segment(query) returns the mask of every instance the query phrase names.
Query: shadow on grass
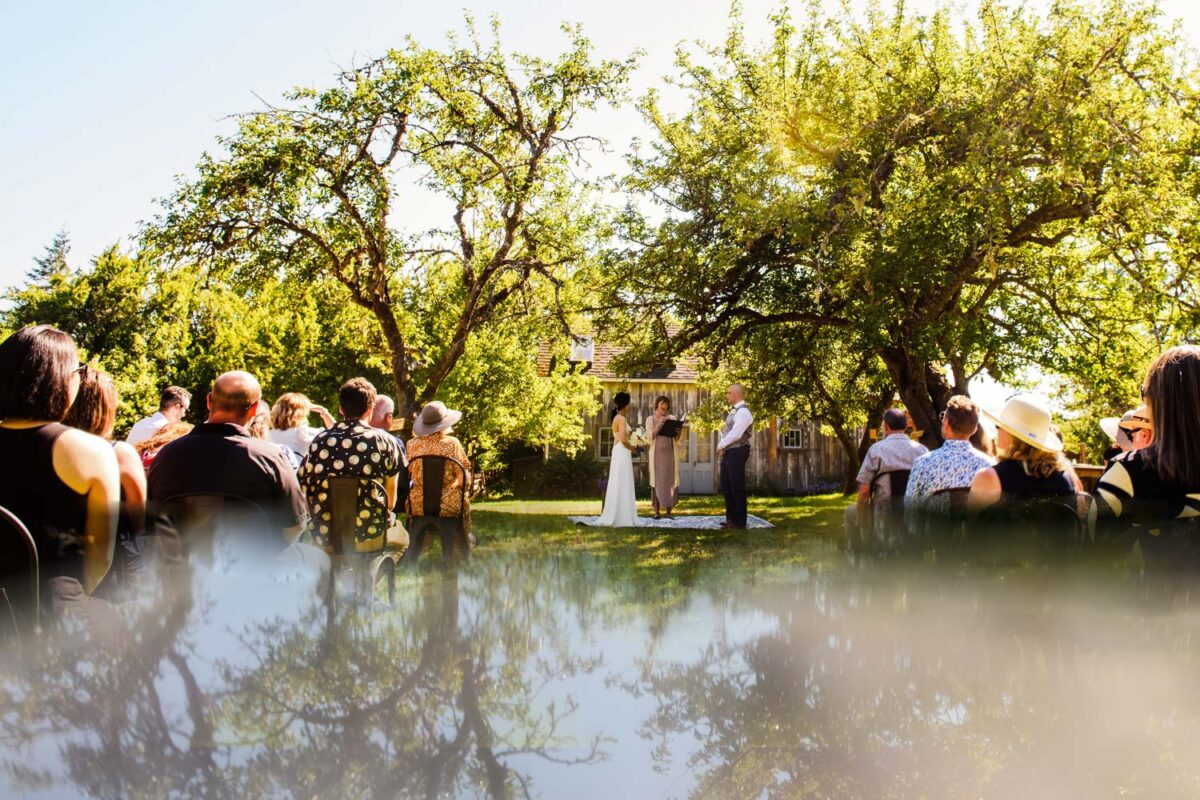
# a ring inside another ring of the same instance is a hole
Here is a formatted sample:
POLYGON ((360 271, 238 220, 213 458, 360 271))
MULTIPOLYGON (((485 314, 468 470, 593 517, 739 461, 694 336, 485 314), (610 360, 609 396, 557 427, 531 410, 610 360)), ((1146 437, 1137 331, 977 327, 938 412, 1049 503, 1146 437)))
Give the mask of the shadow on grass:
MULTIPOLYGON (((773 573, 784 574, 799 567, 818 568, 840 558, 843 510, 849 501, 839 494, 810 497, 772 497, 750 498, 750 512, 771 521, 775 528, 727 531, 650 528, 596 528, 575 525, 565 517, 600 513, 598 500, 515 501, 511 500, 475 503, 472 510, 475 531, 482 547, 529 555, 588 554, 604 560, 613 579, 639 584, 652 592, 692 586, 703 574, 705 583, 753 582, 773 573)), ((685 497, 675 510, 676 516, 724 514, 721 497, 685 497)), ((648 503, 639 503, 639 515, 652 513, 648 503)))

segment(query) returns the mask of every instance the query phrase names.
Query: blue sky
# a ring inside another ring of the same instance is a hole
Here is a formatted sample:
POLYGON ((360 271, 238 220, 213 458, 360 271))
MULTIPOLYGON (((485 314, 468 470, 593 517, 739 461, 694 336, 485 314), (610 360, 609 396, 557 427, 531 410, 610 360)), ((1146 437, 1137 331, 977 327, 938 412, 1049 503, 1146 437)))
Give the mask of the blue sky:
MULTIPOLYGON (((72 263, 81 264, 136 231, 138 222, 154 215, 156 198, 170 193, 176 175, 188 175, 201 152, 214 147, 216 136, 230 129, 229 114, 257 108, 256 95, 273 100, 292 85, 326 85, 337 68, 382 52, 410 35, 429 45, 441 44, 447 31, 460 27, 464 7, 481 20, 497 13, 503 22, 503 40, 514 49, 551 54, 561 47, 560 21, 580 21, 603 57, 621 57, 639 48, 646 52, 633 89, 639 94, 669 72, 675 46, 681 40, 721 41, 729 4, 671 0, 544 3, 525 0, 441 4, 369 0, 270 0, 266 2, 215 0, 193 3, 112 2, 21 3, 6 0, 0 12, 0 110, 0 146, 5 166, 0 175, 0 288, 17 283, 57 230, 68 229, 73 242, 72 263)), ((612 140, 614 165, 638 127, 636 115, 629 109, 596 120, 597 129, 612 140)), ((1200 13, 1183 0, 1162 3, 1169 17, 1181 19, 1191 40, 1200 43, 1200 13)), ((744 0, 749 35, 760 33, 776 0, 744 0)), ((907 3, 910 8, 929 6, 928 2, 907 3)))

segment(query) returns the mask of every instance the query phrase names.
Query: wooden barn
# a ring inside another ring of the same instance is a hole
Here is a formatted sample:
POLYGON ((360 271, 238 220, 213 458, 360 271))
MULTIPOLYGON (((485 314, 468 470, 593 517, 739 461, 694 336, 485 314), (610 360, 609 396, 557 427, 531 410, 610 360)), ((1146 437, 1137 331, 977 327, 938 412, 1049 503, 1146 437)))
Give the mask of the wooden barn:
MULTIPOLYGON (((688 415, 707 399, 709 393, 699 386, 697 365, 684 359, 669 366, 630 375, 617 375, 609 366, 624 349, 585 339, 572 348, 571 361, 599 380, 603 391, 596 409, 584 422, 591 435, 592 452, 598 461, 607 464, 614 444, 607 414, 615 393, 629 391, 633 406, 629 416, 632 426, 644 426, 653 412, 654 399, 663 394, 671 399, 672 412, 677 416, 688 415)), ((783 492, 803 492, 828 483, 842 485, 845 455, 835 438, 822 434, 817 424, 802 420, 765 419, 756 415, 747 480, 753 488, 783 492)), ((701 432, 687 425, 681 440, 680 487, 681 494, 712 494, 718 492, 718 473, 715 452, 719 434, 701 432)), ((542 375, 550 373, 552 355, 548 343, 539 347, 538 364, 542 375)), ((635 471, 639 486, 648 485, 646 456, 635 458, 635 471)), ((753 410, 753 396, 748 399, 753 410)))

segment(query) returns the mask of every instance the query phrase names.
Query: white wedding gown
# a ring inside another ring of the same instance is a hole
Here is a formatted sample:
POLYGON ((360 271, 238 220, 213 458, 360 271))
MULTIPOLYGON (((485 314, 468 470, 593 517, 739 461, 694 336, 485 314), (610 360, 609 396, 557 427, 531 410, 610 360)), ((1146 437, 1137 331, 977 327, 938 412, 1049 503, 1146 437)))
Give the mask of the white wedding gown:
POLYGON ((636 527, 638 523, 634 477, 631 451, 620 442, 614 441, 610 464, 610 468, 603 511, 594 525, 612 527, 636 527))

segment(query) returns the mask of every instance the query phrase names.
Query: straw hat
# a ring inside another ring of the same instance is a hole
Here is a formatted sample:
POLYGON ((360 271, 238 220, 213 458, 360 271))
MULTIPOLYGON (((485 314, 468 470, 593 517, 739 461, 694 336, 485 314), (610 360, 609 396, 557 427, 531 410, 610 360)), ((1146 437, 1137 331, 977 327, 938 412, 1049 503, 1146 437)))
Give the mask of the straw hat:
POLYGON ((424 436, 450 428, 462 418, 462 412, 448 409, 441 401, 434 401, 427 404, 422 410, 416 419, 413 426, 413 432, 415 436, 424 436))
POLYGON ((1147 429, 1153 431, 1154 427, 1150 411, 1146 405, 1141 405, 1135 410, 1123 416, 1119 423, 1119 427, 1131 433, 1140 430, 1147 429))
POLYGON ((1122 423, 1131 419, 1136 412, 1132 409, 1127 411, 1120 417, 1104 417, 1099 420, 1099 424, 1102 430, 1111 441, 1116 442, 1120 428, 1122 423))
POLYGON ((1027 396, 1019 396, 1009 399, 999 415, 983 409, 984 414, 1000 428, 1019 440, 1035 448, 1051 452, 1061 451, 1063 446, 1058 437, 1051 432, 1051 416, 1049 410, 1042 404, 1027 396))

